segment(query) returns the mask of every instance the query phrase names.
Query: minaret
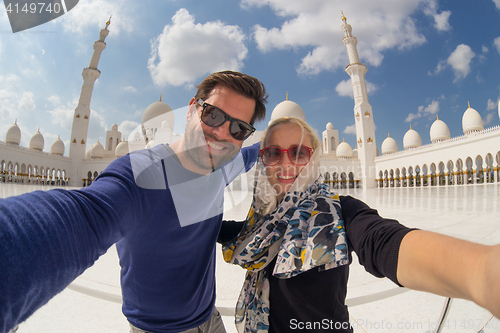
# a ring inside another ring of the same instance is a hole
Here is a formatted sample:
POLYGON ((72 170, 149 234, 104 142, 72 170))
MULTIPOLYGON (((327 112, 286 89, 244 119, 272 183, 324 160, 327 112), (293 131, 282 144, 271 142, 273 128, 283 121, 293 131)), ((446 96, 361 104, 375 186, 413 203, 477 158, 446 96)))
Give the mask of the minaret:
POLYGON ((81 186, 81 178, 85 178, 81 174, 80 168, 81 164, 85 157, 88 128, 90 113, 90 101, 95 81, 99 78, 100 72, 97 68, 98 63, 102 52, 106 46, 105 39, 109 32, 108 27, 110 24, 110 20, 108 20, 104 29, 101 29, 99 40, 94 43, 93 47, 94 49, 88 69, 84 68, 82 73, 83 79, 83 83, 78 104, 75 109, 72 127, 71 138, 69 153, 69 157, 71 160, 71 168, 69 172, 70 182, 70 186, 81 186))
POLYGON ((372 108, 369 103, 366 85, 365 76, 367 69, 365 64, 360 63, 359 56, 357 50, 357 39, 352 34, 352 29, 351 25, 347 24, 345 17, 342 12, 342 19, 344 23, 342 27, 345 36, 343 42, 347 49, 349 60, 349 65, 344 69, 351 78, 355 105, 354 104, 355 125, 357 138, 358 154, 361 164, 361 180, 364 188, 372 188, 376 187, 376 174, 375 163, 376 151, 375 128, 372 111, 372 108))

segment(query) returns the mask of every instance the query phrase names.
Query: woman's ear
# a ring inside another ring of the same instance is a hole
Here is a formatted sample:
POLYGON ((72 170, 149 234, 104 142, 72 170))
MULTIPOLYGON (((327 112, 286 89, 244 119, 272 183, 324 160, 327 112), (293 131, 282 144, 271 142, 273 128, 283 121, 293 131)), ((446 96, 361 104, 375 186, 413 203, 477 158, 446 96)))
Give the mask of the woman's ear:
POLYGON ((188 123, 192 115, 196 113, 196 106, 197 106, 194 96, 189 103, 188 110, 186 117, 186 121, 187 119, 188 123))

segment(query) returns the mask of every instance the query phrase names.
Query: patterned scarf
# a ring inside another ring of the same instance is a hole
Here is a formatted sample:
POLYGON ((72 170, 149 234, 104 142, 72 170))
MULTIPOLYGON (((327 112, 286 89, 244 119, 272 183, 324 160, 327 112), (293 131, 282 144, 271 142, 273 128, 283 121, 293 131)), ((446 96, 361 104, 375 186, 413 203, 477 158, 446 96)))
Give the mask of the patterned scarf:
POLYGON ((273 275, 282 278, 289 278, 319 266, 324 270, 349 264, 344 224, 338 195, 330 193, 329 186, 318 179, 310 187, 303 191, 288 192, 282 201, 274 211, 262 217, 257 213, 259 209, 255 195, 244 226, 238 237, 223 246, 224 259, 228 262, 239 265, 248 270, 236 307, 236 325, 239 332, 252 333, 269 331, 269 281, 265 267, 277 256, 273 275))

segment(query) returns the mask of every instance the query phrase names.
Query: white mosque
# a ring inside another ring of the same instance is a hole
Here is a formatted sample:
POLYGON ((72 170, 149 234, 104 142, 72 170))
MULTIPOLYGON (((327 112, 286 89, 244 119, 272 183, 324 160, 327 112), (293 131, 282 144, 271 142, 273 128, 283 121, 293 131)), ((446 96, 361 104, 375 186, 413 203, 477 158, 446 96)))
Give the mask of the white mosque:
MULTIPOLYGON (((349 63, 345 69, 351 78, 354 96, 354 113, 357 141, 355 150, 347 142, 340 142, 338 132, 330 121, 322 133, 322 149, 321 164, 322 172, 334 188, 351 188, 445 186, 498 183, 500 179, 500 126, 485 129, 480 114, 469 105, 462 117, 463 136, 451 138, 448 126, 438 117, 430 129, 431 144, 423 146, 420 134, 410 127, 403 138, 403 150, 399 149, 398 141, 389 136, 381 143, 381 156, 375 142, 375 127, 372 108, 368 100, 365 78, 367 68, 359 59, 356 45, 357 41, 346 19, 342 14, 344 37, 343 42, 348 51, 349 63)), ((106 45, 104 41, 108 33, 109 20, 100 32, 100 39, 94 43, 94 50, 89 66, 82 71, 83 83, 79 102, 74 112, 69 153, 69 157, 64 156, 65 146, 59 137, 50 146, 50 153, 44 151, 44 137, 39 131, 32 136, 28 148, 20 146, 21 132, 16 122, 9 128, 4 142, 0 142, 0 182, 13 182, 23 184, 45 184, 79 186, 87 186, 102 172, 111 161, 132 151, 152 147, 161 143, 172 143, 181 137, 173 132, 175 118, 171 107, 160 99, 147 107, 143 114, 141 130, 134 133, 129 141, 122 140, 122 135, 115 123, 107 133, 104 145, 97 141, 88 150, 86 145, 90 110, 89 106, 94 83, 101 73, 97 68, 100 56, 106 45)), ((287 99, 276 106, 271 115, 271 120, 286 116, 305 119, 306 115, 299 105, 289 100, 287 99)), ((249 145, 259 140, 261 133, 254 133, 244 144, 249 145)), ((237 179, 232 186, 236 189, 241 186, 241 180, 237 179)))

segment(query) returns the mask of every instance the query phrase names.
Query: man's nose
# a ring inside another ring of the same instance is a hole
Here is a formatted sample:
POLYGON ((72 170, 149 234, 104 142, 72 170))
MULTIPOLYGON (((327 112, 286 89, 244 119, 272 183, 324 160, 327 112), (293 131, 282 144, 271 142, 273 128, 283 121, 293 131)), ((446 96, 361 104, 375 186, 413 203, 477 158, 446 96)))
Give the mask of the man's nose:
POLYGON ((212 128, 212 132, 216 137, 218 139, 222 141, 225 141, 233 139, 232 138, 229 131, 230 129, 230 121, 225 121, 221 126, 215 127, 212 128))

